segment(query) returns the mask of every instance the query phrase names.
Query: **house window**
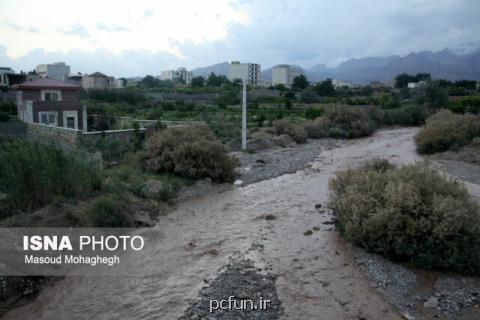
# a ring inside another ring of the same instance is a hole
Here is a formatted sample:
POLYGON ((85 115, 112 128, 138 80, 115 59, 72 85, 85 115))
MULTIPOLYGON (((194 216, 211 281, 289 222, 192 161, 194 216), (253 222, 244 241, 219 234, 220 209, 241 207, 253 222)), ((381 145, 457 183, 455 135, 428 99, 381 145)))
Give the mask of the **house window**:
POLYGON ((43 101, 61 101, 61 92, 59 91, 42 91, 43 101))
POLYGON ((57 123, 56 117, 56 113, 54 112, 41 112, 39 113, 40 123, 48 125, 56 125, 57 123))
POLYGON ((66 121, 67 128, 75 129, 75 117, 68 117, 67 116, 66 121))

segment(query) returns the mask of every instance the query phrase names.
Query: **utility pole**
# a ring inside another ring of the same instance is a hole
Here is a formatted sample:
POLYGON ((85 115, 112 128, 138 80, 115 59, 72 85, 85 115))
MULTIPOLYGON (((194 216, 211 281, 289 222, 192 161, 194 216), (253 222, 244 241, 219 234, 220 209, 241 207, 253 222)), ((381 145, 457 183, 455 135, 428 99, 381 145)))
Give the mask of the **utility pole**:
POLYGON ((243 102, 242 109, 242 150, 246 151, 247 143, 247 124, 246 126, 247 118, 247 103, 246 98, 247 100, 246 91, 246 81, 244 77, 243 82, 243 99, 242 104, 243 102))

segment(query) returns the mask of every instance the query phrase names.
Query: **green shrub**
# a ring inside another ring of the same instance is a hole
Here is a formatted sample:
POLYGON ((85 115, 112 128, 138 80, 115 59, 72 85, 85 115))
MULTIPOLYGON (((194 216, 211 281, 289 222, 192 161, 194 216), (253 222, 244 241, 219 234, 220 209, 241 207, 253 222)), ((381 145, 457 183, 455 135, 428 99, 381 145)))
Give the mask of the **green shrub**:
POLYGON ((323 114, 323 110, 322 109, 312 108, 311 107, 306 109, 304 115, 306 119, 314 120, 315 119, 323 114))
POLYGON ((385 162, 340 172, 329 182, 332 193, 329 205, 336 218, 336 225, 340 233, 348 240, 365 248, 369 251, 383 255, 397 261, 409 261, 417 266, 429 269, 451 270, 469 274, 480 274, 480 207, 469 195, 465 187, 456 181, 446 179, 438 172, 421 163, 406 166, 396 169, 385 162))
POLYGON ((16 139, 0 144, 0 192, 6 195, 2 201, 11 212, 28 209, 34 209, 52 202, 56 196, 74 196, 83 195, 92 190, 101 189, 102 179, 100 168, 89 160, 81 153, 71 152, 66 153, 52 146, 16 139))
POLYGON ((416 136, 416 142, 418 151, 423 154, 432 154, 458 148, 466 145, 471 142, 474 138, 480 136, 480 116, 454 114, 448 110, 443 110, 432 116, 426 120, 426 124, 416 136))
POLYGON ((413 105, 415 106, 407 106, 395 109, 390 109, 385 111, 383 118, 383 124, 387 125, 395 125, 416 126, 424 124, 427 116, 427 113, 424 107, 413 105))
POLYGON ((281 120, 276 120, 272 122, 272 125, 277 135, 285 134, 289 135, 295 142, 300 143, 304 143, 306 142, 308 137, 307 133, 303 127, 301 126, 296 125, 292 124, 286 120, 280 119, 281 120))
POLYGON ((308 137, 314 139, 319 139, 328 137, 329 131, 329 123, 327 119, 325 118, 317 118, 314 120, 305 122, 303 125, 308 137))
POLYGON ((126 227, 131 226, 131 221, 127 216, 125 212, 124 208, 122 208, 118 199, 106 196, 102 196, 95 200, 90 209, 91 217, 95 226, 98 227, 112 228, 119 227, 126 227))
POLYGON ((375 123, 370 117, 368 113, 370 110, 356 107, 342 106, 327 109, 326 115, 325 115, 331 129, 329 135, 333 137, 357 138, 358 137, 369 136, 375 131, 375 123))
POLYGON ((146 168, 154 172, 166 172, 189 178, 210 178, 215 181, 225 182, 234 180, 234 169, 237 164, 236 160, 229 155, 224 145, 219 142, 211 130, 206 127, 197 127, 174 128, 160 132, 149 138, 146 143, 146 168))

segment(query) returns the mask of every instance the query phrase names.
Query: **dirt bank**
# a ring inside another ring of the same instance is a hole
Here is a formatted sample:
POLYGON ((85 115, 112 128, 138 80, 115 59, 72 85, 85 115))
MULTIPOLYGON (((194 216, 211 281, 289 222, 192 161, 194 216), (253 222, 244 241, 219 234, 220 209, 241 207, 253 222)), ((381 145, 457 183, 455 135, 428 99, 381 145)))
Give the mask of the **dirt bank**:
MULTIPOLYGON (((376 158, 386 158, 397 164, 410 163, 419 159, 413 144, 413 137, 417 129, 405 128, 379 131, 374 136, 358 140, 342 147, 320 149, 311 166, 303 170, 203 197, 192 198, 179 203, 177 209, 169 215, 161 217, 156 228, 160 234, 153 249, 143 252, 142 257, 135 262, 138 268, 130 277, 69 277, 42 291, 34 302, 5 314, 5 319, 170 319, 185 318, 198 319, 204 315, 201 307, 206 298, 218 295, 218 291, 207 289, 228 282, 233 291, 258 276, 266 279, 263 288, 247 287, 246 296, 252 296, 256 290, 278 298, 270 318, 301 319, 401 319, 401 314, 385 300, 357 266, 345 244, 334 231, 329 213, 324 209, 329 197, 328 181, 338 169, 376 158), (249 261, 245 277, 225 277, 224 270, 236 270, 235 262, 249 261)), ((214 313, 206 319, 222 319, 214 313)))

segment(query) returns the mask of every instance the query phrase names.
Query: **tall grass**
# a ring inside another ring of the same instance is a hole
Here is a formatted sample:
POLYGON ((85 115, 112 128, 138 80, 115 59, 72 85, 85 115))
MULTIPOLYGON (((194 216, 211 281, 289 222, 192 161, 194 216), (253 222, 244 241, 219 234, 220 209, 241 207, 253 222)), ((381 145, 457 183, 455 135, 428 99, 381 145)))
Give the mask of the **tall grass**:
POLYGON ((0 205, 10 213, 22 210, 35 209, 51 202, 57 196, 77 196, 100 188, 102 180, 100 169, 78 153, 66 153, 52 146, 18 139, 0 142, 0 194, 0 205))

